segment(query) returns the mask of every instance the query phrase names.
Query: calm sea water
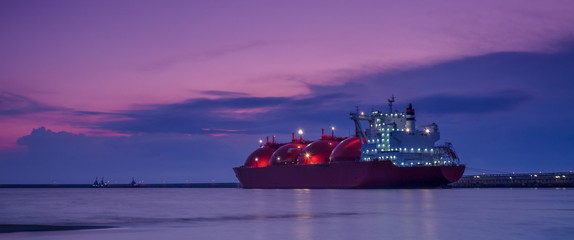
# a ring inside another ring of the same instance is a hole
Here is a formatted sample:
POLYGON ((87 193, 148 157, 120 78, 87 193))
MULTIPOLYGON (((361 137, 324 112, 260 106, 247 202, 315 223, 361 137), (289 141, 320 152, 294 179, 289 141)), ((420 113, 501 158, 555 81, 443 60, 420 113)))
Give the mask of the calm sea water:
POLYGON ((446 189, 424 190, 257 190, 235 189, 144 189, 0 189, 0 224, 104 225, 117 227, 109 229, 45 232, 27 232, 0 234, 0 239, 98 239, 135 239, 139 240, 154 239, 506 239, 572 239, 574 235, 574 189, 446 189))

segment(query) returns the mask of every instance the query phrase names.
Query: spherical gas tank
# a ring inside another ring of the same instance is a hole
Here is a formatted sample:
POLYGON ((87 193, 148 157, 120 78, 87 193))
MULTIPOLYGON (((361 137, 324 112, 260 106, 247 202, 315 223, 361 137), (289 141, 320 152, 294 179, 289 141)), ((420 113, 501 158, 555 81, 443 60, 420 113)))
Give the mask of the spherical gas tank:
POLYGON ((338 142, 330 140, 319 140, 313 142, 303 149, 301 153, 298 158, 298 163, 303 165, 308 164, 315 164, 328 163, 330 155, 333 150, 338 144, 338 142))
POLYGON ((265 167, 269 165, 269 161, 275 150, 274 148, 267 146, 263 146, 257 149, 249 155, 244 164, 244 166, 249 167, 265 167))
POLYGON ((351 162, 360 159, 361 153, 361 145, 360 138, 355 136, 356 137, 350 137, 344 140, 337 145, 331 154, 330 158, 331 162, 344 162, 348 161, 351 162))
POLYGON ((275 151, 271 157, 270 161, 270 165, 280 165, 295 164, 297 161, 297 159, 302 150, 306 147, 306 145, 299 143, 289 143, 280 147, 275 151))

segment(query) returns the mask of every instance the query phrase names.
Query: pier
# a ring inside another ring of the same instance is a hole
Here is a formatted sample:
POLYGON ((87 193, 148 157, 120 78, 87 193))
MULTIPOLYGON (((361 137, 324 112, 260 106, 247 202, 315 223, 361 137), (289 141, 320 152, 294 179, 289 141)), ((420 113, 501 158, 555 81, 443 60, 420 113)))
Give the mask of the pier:
POLYGON ((471 175, 464 176, 457 182, 448 185, 456 188, 495 187, 574 187, 574 175, 572 171, 568 172, 532 173, 491 174, 471 175))

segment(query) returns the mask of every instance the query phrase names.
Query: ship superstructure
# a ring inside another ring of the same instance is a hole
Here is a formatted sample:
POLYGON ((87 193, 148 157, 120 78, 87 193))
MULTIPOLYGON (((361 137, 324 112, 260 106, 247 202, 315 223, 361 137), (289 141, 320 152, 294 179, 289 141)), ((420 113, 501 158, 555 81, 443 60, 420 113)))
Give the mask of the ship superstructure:
POLYGON ((416 127, 415 110, 410 103, 405 113, 392 112, 392 105, 394 101, 394 96, 389 100, 390 113, 383 113, 379 111, 374 111, 369 114, 362 112, 351 113, 350 118, 355 122, 356 133, 359 137, 361 141, 361 156, 360 161, 389 160, 397 166, 430 166, 453 165, 459 164, 459 160, 450 142, 440 146, 434 145, 440 138, 440 132, 437 124, 433 123, 416 127), (368 127, 363 131, 360 121, 364 121, 368 122, 368 127))

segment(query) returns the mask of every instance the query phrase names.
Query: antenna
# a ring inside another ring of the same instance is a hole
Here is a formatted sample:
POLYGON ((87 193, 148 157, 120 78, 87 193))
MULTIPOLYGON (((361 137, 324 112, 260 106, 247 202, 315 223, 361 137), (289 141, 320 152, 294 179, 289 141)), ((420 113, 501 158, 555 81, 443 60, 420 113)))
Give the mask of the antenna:
POLYGON ((387 100, 389 104, 390 113, 394 112, 393 111, 393 110, 392 106, 395 101, 395 96, 393 95, 392 94, 391 98, 390 98, 387 100))

